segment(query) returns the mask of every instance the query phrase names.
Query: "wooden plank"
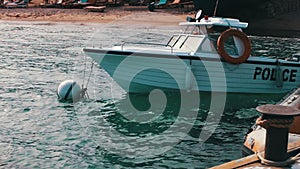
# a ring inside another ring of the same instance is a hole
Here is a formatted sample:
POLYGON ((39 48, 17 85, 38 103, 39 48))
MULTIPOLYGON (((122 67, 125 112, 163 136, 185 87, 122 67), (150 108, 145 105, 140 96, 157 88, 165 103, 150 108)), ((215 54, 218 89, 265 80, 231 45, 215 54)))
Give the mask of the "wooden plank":
MULTIPOLYGON (((256 154, 252 154, 254 155, 246 156, 246 157, 231 161, 227 163, 221 164, 221 165, 210 168, 211 169, 222 169, 237 168, 241 167, 255 163, 259 163, 256 165, 260 165, 260 160, 256 154)), ((299 150, 300 148, 300 140, 299 140, 292 143, 288 144, 288 153, 291 153, 292 151, 299 150)), ((265 166, 268 168, 269 168, 269 166, 265 166)), ((262 154, 264 153, 263 151, 262 154)), ((253 166, 252 164, 251 166, 253 166)))

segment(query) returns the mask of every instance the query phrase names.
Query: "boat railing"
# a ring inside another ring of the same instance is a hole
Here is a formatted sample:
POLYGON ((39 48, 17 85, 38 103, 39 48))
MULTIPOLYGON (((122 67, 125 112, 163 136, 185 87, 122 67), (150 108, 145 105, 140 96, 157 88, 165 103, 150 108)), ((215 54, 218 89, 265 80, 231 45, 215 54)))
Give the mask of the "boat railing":
MULTIPOLYGON (((216 39, 206 35, 199 35, 179 34, 174 34, 166 44, 161 43, 145 42, 138 42, 126 41, 120 42, 122 43, 117 46, 121 46, 121 50, 124 50, 125 46, 129 44, 139 45, 143 45, 169 47, 165 49, 170 49, 171 54, 172 53, 176 50, 186 52, 212 52, 216 51, 217 47, 216 43, 216 39)), ((236 47, 233 42, 233 44, 225 44, 225 48, 227 49, 229 53, 236 54, 236 52, 237 54, 236 47)))
POLYGON ((170 47, 171 53, 173 53, 173 47, 171 45, 167 44, 158 43, 144 42, 133 42, 123 41, 121 44, 121 50, 123 50, 125 45, 129 44, 140 45, 144 45, 157 46, 170 47))

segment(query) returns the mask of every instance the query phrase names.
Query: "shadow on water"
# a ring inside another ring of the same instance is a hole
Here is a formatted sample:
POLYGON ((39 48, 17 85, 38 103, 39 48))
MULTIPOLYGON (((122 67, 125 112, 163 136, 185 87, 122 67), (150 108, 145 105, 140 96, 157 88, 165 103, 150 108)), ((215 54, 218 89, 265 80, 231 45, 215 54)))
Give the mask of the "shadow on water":
MULTIPOLYGON (((108 121, 118 129, 122 129, 123 133, 125 128, 129 135, 133 134, 132 132, 136 133, 137 135, 150 133, 157 134, 169 128, 176 120, 179 114, 180 109, 184 110, 184 113, 190 113, 197 110, 197 117, 193 128, 198 128, 201 132, 201 127, 207 118, 208 113, 220 113, 218 112, 210 112, 210 108, 214 106, 214 104, 219 104, 212 100, 211 93, 207 92, 200 92, 199 104, 192 101, 193 97, 187 98, 182 98, 181 96, 182 92, 178 92, 164 93, 163 97, 160 92, 157 97, 153 97, 157 100, 151 100, 151 96, 147 94, 126 94, 123 99, 120 100, 115 104, 117 111, 109 117, 108 121), (185 105, 181 104, 182 99, 187 99, 190 104, 185 105), (195 106, 199 105, 199 108, 195 106), (165 97, 165 99, 161 98, 165 97)), ((244 119, 255 117, 257 115, 256 111, 249 111, 259 105, 268 103, 272 103, 274 104, 281 99, 283 95, 263 95, 255 94, 257 95, 233 94, 227 94, 225 106, 221 116, 227 119, 231 117, 233 118, 244 119)), ((193 92, 188 92, 184 94, 187 96, 194 95, 193 92)), ((230 122, 234 125, 235 121, 230 122)), ((198 135, 194 133, 193 135, 198 135)))
POLYGON ((173 125, 179 112, 180 104, 177 104, 177 101, 180 102, 180 99, 172 97, 172 95, 166 95, 167 99, 166 105, 161 105, 165 103, 160 102, 152 107, 151 103, 149 102, 149 98, 142 95, 127 95, 125 99, 121 100, 120 102, 115 105, 118 107, 118 111, 107 119, 110 124, 117 130, 123 134, 128 135, 134 135, 141 136, 149 134, 157 134, 161 133, 166 130, 172 125, 173 125))

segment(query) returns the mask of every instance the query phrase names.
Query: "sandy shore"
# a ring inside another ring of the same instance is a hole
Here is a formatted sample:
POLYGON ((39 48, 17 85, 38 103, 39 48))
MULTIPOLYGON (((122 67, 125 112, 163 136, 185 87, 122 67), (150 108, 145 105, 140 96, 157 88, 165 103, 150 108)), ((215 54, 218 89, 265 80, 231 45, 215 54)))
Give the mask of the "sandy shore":
POLYGON ((40 21, 63 22, 80 22, 85 23, 89 22, 94 23, 106 23, 114 21, 120 21, 129 24, 140 24, 141 22, 148 23, 166 25, 173 24, 177 25, 179 21, 184 21, 187 15, 188 14, 180 14, 180 12, 167 12, 165 11, 149 12, 146 6, 134 7, 126 6, 121 7, 107 7, 104 12, 89 12, 83 9, 72 9, 50 8, 26 8, 4 9, 0 9, 0 20, 27 21, 40 21))
MULTIPOLYGON (((178 23, 185 20, 187 16, 194 16, 194 12, 184 12, 179 9, 159 9, 154 12, 149 12, 146 6, 122 6, 118 7, 107 7, 104 12, 89 12, 83 9, 71 9, 49 8, 42 8, 36 7, 8 9, 0 9, 0 20, 27 21, 38 21, 57 22, 96 23, 100 23, 119 22, 123 24, 141 24, 164 25, 166 26, 171 25, 178 25, 178 23)), ((246 33, 250 35, 280 36, 291 37, 300 37, 300 11, 288 14, 269 19, 255 20, 249 22, 249 28, 246 29, 246 33)))

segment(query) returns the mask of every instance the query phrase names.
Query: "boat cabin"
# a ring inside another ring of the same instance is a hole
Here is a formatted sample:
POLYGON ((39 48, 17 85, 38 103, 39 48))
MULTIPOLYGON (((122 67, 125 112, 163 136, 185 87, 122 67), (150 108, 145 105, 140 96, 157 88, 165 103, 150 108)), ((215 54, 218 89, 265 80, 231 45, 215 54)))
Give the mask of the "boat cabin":
MULTIPOLYGON (((191 22, 182 22, 178 25, 182 26, 186 26, 185 30, 180 34, 176 34, 172 36, 167 45, 167 46, 172 48, 175 51, 194 53, 202 52, 210 52, 217 53, 218 48, 217 46, 217 42, 221 32, 228 29, 235 29, 242 32, 242 28, 247 28, 248 24, 249 23, 241 22, 237 19, 226 18, 216 17, 205 17, 200 20, 196 20, 191 22)), ((233 37, 233 43, 228 43, 226 47, 230 52, 230 53, 238 55, 242 54, 244 50, 244 46, 239 38, 233 37)))

